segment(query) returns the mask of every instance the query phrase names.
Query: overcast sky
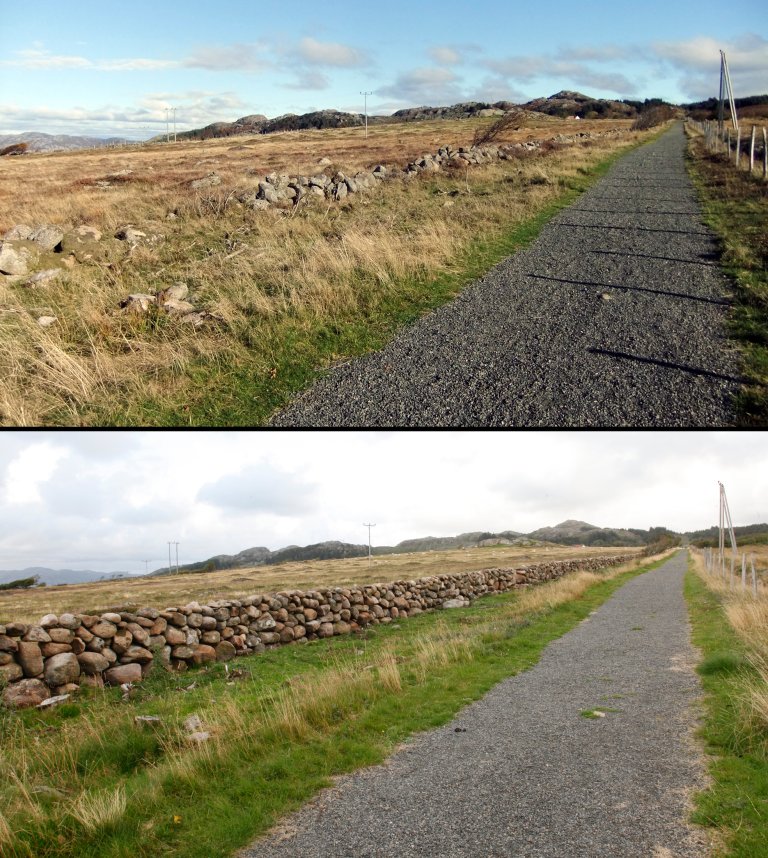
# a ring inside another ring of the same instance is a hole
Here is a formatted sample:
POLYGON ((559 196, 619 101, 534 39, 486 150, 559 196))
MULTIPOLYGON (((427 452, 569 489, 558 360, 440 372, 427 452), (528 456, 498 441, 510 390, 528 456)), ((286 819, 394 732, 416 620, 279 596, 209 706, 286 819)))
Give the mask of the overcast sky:
POLYGON ((727 50, 736 96, 765 93, 768 70, 768 32, 765 0, 643 0, 550 0, 538 3, 519 0, 391 0, 384 4, 339 0, 330 3, 313 0, 186 0, 182 3, 147 0, 77 0, 64 4, 59 0, 0 0, 0 133, 39 131, 147 138, 165 130, 166 106, 176 107, 180 130, 261 112, 269 116, 325 108, 362 111, 361 91, 371 91, 369 106, 374 113, 388 113, 403 107, 505 99, 520 102, 568 88, 607 98, 663 97, 674 102, 697 100, 718 94, 720 48, 727 50))
POLYGON ((167 540, 179 540, 181 564, 264 544, 269 549, 334 539, 363 544, 367 537, 363 522, 375 523, 373 544, 393 544, 412 537, 450 535, 475 530, 528 532, 572 517, 600 526, 645 528, 662 525, 681 531, 708 527, 718 522, 718 479, 725 483, 735 525, 768 521, 768 437, 765 433, 387 432, 201 432, 5 432, 0 433, 0 569, 21 569, 31 566, 136 572, 167 565, 167 540))

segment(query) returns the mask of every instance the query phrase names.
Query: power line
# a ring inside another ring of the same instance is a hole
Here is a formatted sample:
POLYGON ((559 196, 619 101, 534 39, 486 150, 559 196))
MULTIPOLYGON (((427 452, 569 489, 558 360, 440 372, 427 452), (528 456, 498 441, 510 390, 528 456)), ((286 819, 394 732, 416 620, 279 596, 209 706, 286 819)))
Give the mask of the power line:
POLYGON ((371 91, 361 91, 360 94, 364 95, 364 99, 365 125, 365 138, 368 139, 368 121, 367 100, 367 96, 374 93, 371 91))

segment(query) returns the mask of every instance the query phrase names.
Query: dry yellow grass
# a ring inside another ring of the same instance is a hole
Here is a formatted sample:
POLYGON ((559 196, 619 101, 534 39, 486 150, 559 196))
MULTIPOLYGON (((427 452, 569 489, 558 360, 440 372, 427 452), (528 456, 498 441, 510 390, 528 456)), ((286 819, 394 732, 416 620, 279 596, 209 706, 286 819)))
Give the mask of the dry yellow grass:
POLYGON ((696 570, 706 585, 721 596, 727 620, 743 643, 749 660, 755 669, 754 676, 744 679, 741 700, 745 722, 756 724, 762 732, 768 730, 768 583, 768 546, 752 546, 746 545, 739 548, 748 555, 754 554, 758 581, 757 595, 753 594, 751 583, 751 568, 748 564, 747 588, 742 589, 739 565, 732 583, 730 579, 730 564, 726 564, 727 573, 725 579, 720 575, 707 573, 702 554, 696 551, 693 556, 696 570))
POLYGON ((205 573, 130 579, 0 592, 0 621, 36 622, 47 613, 78 612, 98 612, 120 605, 148 606, 162 608, 197 600, 203 603, 219 598, 238 598, 249 594, 401 580, 494 567, 509 567, 560 560, 631 553, 632 548, 583 548, 570 546, 547 545, 540 547, 505 546, 460 550, 377 556, 369 563, 367 558, 297 562, 205 573))
POLYGON ((29 288, 0 283, 0 423, 8 425, 129 423, 162 421, 219 423, 216 414, 198 412, 196 402, 207 395, 205 378, 225 368, 247 366, 250 376, 279 387, 275 355, 288 335, 301 338, 317 328, 334 328, 403 289, 403 280, 449 270, 478 236, 491 237, 534 215, 562 192, 560 184, 618 148, 646 135, 630 132, 628 121, 574 122, 548 119, 505 134, 500 143, 580 132, 615 130, 618 134, 529 157, 474 168, 461 175, 439 174, 423 181, 389 182, 332 206, 316 198, 292 210, 256 212, 243 208, 231 195, 235 189, 253 188, 268 171, 316 173, 318 158, 328 156, 347 173, 379 163, 404 162, 443 144, 467 145, 478 122, 439 122, 377 128, 367 142, 355 128, 81 153, 64 153, 4 160, 0 182, 0 232, 18 223, 52 222, 69 228, 88 223, 110 236, 126 222, 160 238, 130 251, 117 241, 112 262, 78 266, 51 285, 29 288), (217 321, 199 329, 165 317, 129 318, 117 311, 119 302, 132 292, 152 293, 181 280, 189 285, 194 303, 213 314, 217 321), (222 185, 200 193, 189 188, 189 181, 213 170, 222 177, 222 185), (39 315, 56 315, 58 323, 44 330, 37 325, 39 315), (100 189, 94 182, 116 175, 110 188, 100 189))

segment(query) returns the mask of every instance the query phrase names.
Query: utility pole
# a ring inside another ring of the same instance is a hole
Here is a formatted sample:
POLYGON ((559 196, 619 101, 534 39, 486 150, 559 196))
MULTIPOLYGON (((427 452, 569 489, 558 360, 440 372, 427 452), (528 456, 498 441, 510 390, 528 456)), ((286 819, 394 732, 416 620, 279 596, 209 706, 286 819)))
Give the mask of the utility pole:
POLYGON ((174 143, 178 142, 177 141, 177 133, 176 118, 176 114, 177 108, 173 107, 175 108, 172 108, 173 114, 174 139, 174 143))
POLYGON ((166 142, 169 143, 170 141, 170 114, 171 108, 166 106, 166 142))
POLYGON ((722 483, 718 483, 720 491, 720 524, 719 531, 720 560, 723 577, 725 577, 725 561, 724 554, 726 530, 727 530, 731 547, 730 582, 730 587, 733 588, 733 583, 734 569, 737 550, 737 545, 728 503, 724 486, 722 483))
POLYGON ((372 555, 371 546, 371 529, 377 525, 375 524, 368 524, 364 523, 363 526, 368 528, 368 537, 369 535, 368 544, 369 549, 368 554, 369 566, 371 563, 371 553, 372 555))
POLYGON ((151 560, 144 560, 141 562, 144 562, 145 566, 145 575, 149 574, 148 573, 148 565, 150 561, 151 560))
POLYGON ((720 133, 724 128, 724 107, 726 95, 727 95, 731 114, 731 118, 734 130, 738 132, 739 128, 733 91, 727 60, 725 52, 721 50, 721 70, 720 95, 718 109, 718 122, 720 133))
POLYGON ((172 541, 168 541, 168 545, 169 569, 169 574, 173 573, 172 572, 171 550, 172 541))
POLYGON ((179 542, 174 542, 176 553, 176 573, 178 576, 179 572, 178 551, 179 542))
POLYGON ((367 101, 367 97, 369 94, 373 94, 372 91, 361 91, 360 94, 364 95, 364 101, 365 107, 364 106, 365 117, 365 138, 368 139, 368 122, 367 101))

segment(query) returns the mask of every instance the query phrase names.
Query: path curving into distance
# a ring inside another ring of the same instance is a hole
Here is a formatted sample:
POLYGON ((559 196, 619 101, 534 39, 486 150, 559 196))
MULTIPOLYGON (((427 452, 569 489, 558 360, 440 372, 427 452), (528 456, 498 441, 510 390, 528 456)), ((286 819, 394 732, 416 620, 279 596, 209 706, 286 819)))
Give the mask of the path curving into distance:
POLYGON ((686 825, 688 792, 704 785, 703 762, 691 739, 695 703, 700 695, 682 591, 687 555, 682 551, 658 569, 632 579, 581 624, 548 646, 537 666, 504 681, 442 728, 417 735, 385 764, 344 777, 301 810, 285 818, 278 832, 252 843, 238 858, 293 858, 298 855, 337 858, 416 858, 570 858, 577 855, 586 858, 701 858, 708 853, 703 836, 686 825), (587 719, 580 712, 602 708, 618 709, 603 718, 587 719))
POLYGON ((403 330, 385 349, 336 367, 272 418, 273 426, 634 427, 713 427, 733 424, 732 400, 740 385, 739 364, 724 335, 728 285, 718 266, 717 240, 705 225, 684 163, 685 139, 680 123, 660 138, 626 155, 592 188, 550 222, 532 245, 507 259, 449 303, 403 330))

